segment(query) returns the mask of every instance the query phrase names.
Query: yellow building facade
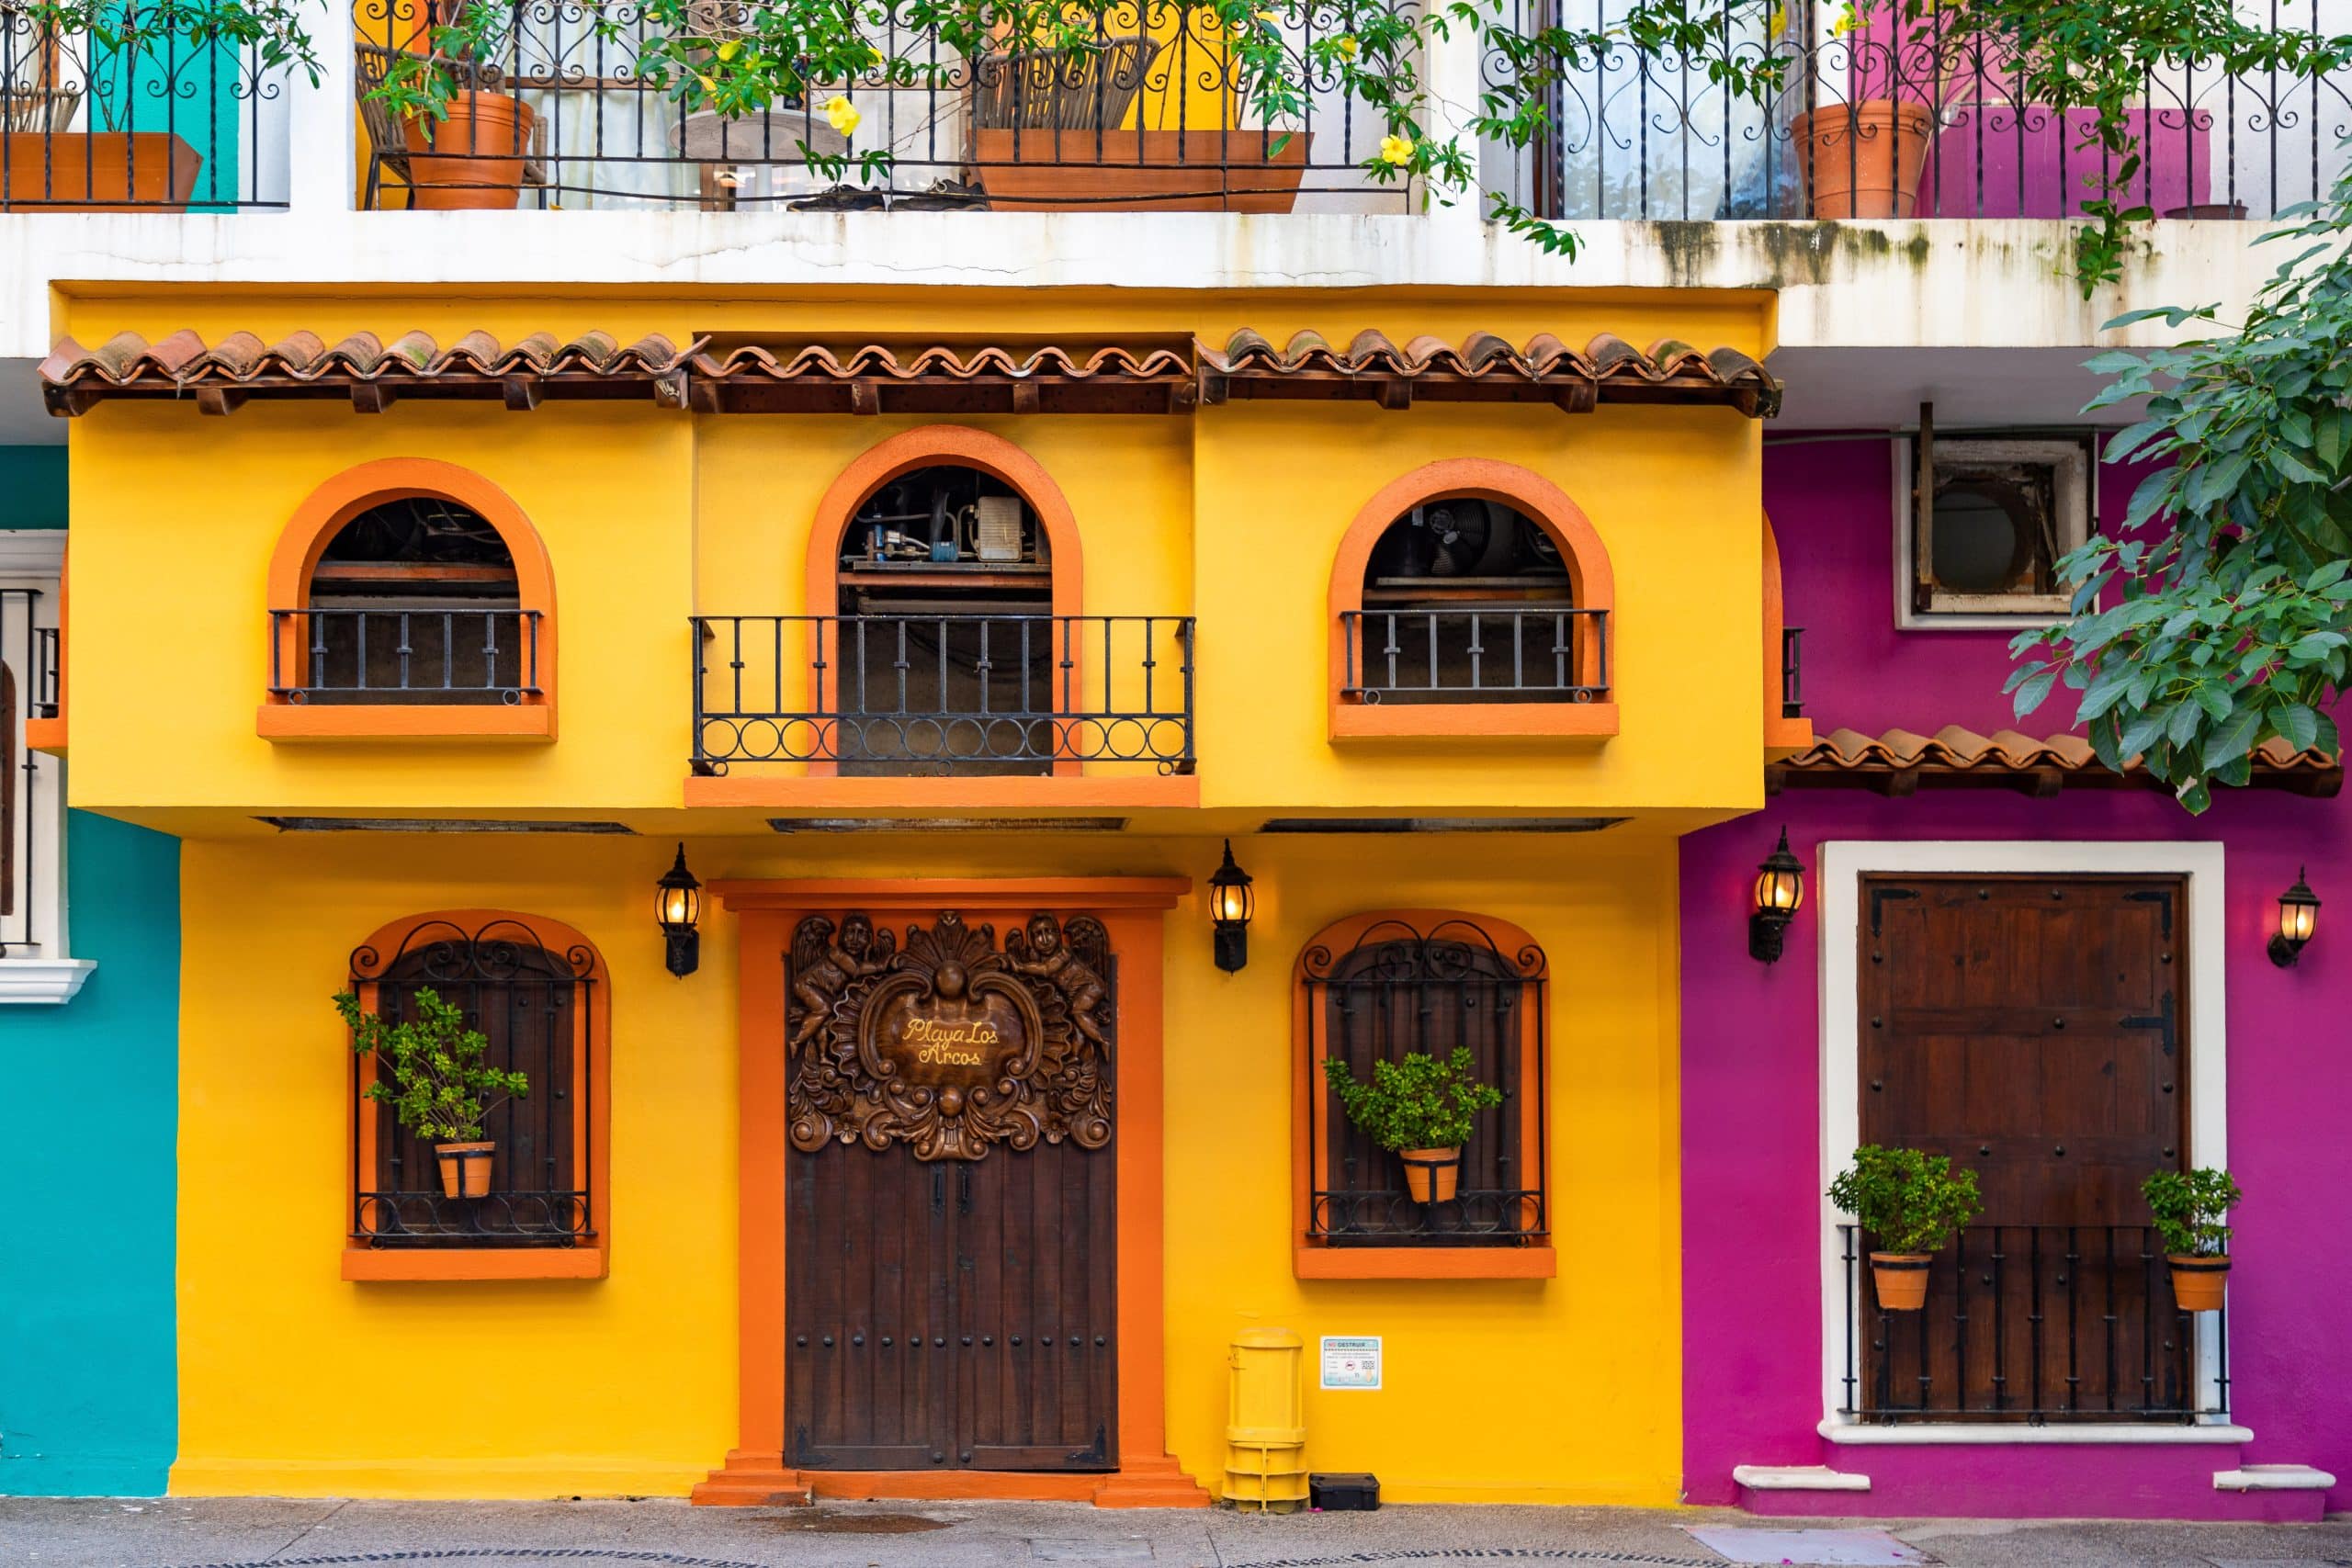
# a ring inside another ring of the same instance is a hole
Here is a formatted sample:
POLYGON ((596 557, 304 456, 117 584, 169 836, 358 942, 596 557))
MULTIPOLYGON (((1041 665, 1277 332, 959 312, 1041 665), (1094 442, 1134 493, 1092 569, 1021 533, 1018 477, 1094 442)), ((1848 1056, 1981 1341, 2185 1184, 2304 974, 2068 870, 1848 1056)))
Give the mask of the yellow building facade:
POLYGON ((1769 295, 1500 291, 1295 296, 838 291, 777 297, 61 296, 50 397, 72 421, 73 533, 64 714, 72 804, 183 837, 176 1493, 380 1495, 1043 1495, 1134 1504, 1203 1502, 1224 1490, 1228 1343, 1253 1326, 1306 1337, 1306 1464, 1378 1473, 1389 1499, 1670 1503, 1681 1472, 1676 839, 1758 805, 1766 750, 1790 741, 1777 702, 1778 586, 1759 493, 1769 295), (394 1010, 436 979, 489 1009, 492 1055, 541 1076, 504 1134, 490 1198, 454 1197, 364 1087, 331 994, 394 1010), (1458 1154, 1459 1196, 1423 1202, 1319 1082, 1326 1056, 1360 1068, 1460 1044, 1501 1094, 1458 1154), (674 974, 654 890, 674 863, 699 877, 695 963, 674 974), (1250 877, 1244 964, 1215 930, 1212 879, 1227 852, 1250 877), (908 1053, 949 1037, 985 1061, 916 1067, 908 1053), (330 344, 428 336, 381 364, 330 344))

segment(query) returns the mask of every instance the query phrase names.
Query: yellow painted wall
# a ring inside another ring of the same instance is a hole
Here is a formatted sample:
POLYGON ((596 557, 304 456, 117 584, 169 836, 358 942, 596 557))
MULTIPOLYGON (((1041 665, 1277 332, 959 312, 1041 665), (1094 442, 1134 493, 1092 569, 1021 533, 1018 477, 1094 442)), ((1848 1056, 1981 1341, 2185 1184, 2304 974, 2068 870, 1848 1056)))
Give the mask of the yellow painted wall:
MULTIPOLYGON (((684 1492, 735 1441, 735 924, 715 908, 707 919, 702 970, 683 982, 663 974, 649 896, 670 847, 655 840, 334 837, 198 840, 186 846, 179 1251, 181 1446, 175 1492, 464 1496, 684 1492), (345 1284, 337 1275, 347 1190, 348 1059, 326 998, 342 982, 348 950, 387 919, 429 908, 508 907, 575 923, 600 946, 613 975, 612 1275, 601 1282, 345 1284)), ((1387 1498, 1671 1503, 1679 1487, 1679 1385, 1673 840, 1629 827, 1593 836, 1243 840, 1236 850, 1259 880, 1251 964, 1232 977, 1215 970, 1197 895, 1167 917, 1168 1436, 1185 1469, 1214 1486, 1223 1460, 1226 1341, 1245 1325, 1385 1337, 1387 1386, 1381 1393, 1307 1394, 1311 1466, 1379 1472, 1387 1498), (1521 924, 1547 949, 1552 967, 1552 1174, 1560 1276, 1545 1282, 1298 1282, 1291 1264, 1289 984, 1295 953, 1316 930, 1351 912, 1408 905, 1462 907, 1521 924)), ((800 837, 689 840, 691 861, 705 876, 1206 874, 1216 845, 1202 839, 800 837)))

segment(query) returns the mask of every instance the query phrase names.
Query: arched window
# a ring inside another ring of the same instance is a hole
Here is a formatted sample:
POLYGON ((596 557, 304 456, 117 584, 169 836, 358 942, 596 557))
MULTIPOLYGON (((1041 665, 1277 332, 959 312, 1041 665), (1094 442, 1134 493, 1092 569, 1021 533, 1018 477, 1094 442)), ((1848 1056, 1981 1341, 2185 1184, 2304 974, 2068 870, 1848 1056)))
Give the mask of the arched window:
POLYGON ((1298 1272, 1303 1276, 1353 1277, 1432 1273, 1518 1275, 1550 1274, 1546 960, 1532 937, 1510 922, 1453 911, 1408 910, 1355 916, 1320 932, 1301 955, 1295 974, 1300 1159, 1298 1272), (1339 1061, 1356 1083, 1374 1083, 1379 1066, 1419 1055, 1445 1065, 1466 1060, 1470 1078, 1494 1093, 1495 1104, 1475 1112, 1465 1139, 1425 1199, 1416 1194, 1404 1158, 1349 1118, 1325 1064, 1339 1061), (1433 1264, 1427 1255, 1474 1250, 1528 1255, 1433 1264))
POLYGON ((492 1147, 486 1196, 449 1195, 433 1143, 400 1125, 392 1107, 367 1097, 368 1086, 390 1073, 390 1066, 355 1055, 351 1218, 346 1278, 578 1276, 602 1274, 605 1240, 604 1104, 609 1052, 608 987, 601 955, 572 928, 541 918, 492 911, 450 911, 410 918, 386 926, 353 953, 349 984, 362 1009, 395 1024, 415 1019, 425 992, 459 1010, 466 1026, 485 1037, 485 1066, 524 1075, 527 1090, 492 1108, 482 1130, 492 1147))
POLYGON ((1578 509, 1557 488, 1529 471, 1495 461, 1459 459, 1433 463, 1389 485, 1364 508, 1340 546, 1331 585, 1333 735, 1474 733, 1614 734, 1616 723, 1611 660, 1613 582, 1600 541, 1578 509))
POLYGON ((543 546, 521 511, 497 487, 453 465, 417 459, 387 459, 340 474, 308 498, 281 538, 270 570, 271 632, 265 736, 551 735, 554 650, 552 583, 543 546))

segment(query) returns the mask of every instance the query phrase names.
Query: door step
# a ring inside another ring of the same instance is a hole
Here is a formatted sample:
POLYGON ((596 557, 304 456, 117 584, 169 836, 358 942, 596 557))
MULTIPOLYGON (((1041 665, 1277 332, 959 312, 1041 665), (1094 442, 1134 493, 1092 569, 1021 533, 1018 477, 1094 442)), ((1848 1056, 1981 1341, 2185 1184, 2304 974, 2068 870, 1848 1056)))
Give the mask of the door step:
POLYGON ((1839 1472, 1826 1466, 1768 1466, 1740 1465, 1734 1468, 1733 1478, 1737 1485, 1755 1491, 1867 1492, 1871 1489, 1870 1478, 1865 1474, 1839 1472))
POLYGON ((2213 1483, 2217 1491, 2242 1493, 2285 1491, 2324 1491, 2335 1486, 2337 1479, 2329 1472, 2301 1464, 2253 1464, 2214 1473, 2213 1483))

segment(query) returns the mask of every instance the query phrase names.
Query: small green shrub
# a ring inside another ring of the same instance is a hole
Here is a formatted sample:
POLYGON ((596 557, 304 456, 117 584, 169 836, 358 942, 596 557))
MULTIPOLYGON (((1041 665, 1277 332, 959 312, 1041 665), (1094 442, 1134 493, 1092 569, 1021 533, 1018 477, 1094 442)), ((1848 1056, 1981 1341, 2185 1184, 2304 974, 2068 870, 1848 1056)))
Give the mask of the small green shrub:
POLYGON ((2225 1256, 2233 1229, 2222 1222, 2228 1211, 2242 1201, 2242 1192, 2227 1170, 2201 1167, 2187 1173, 2161 1169, 2148 1177, 2141 1188, 2168 1254, 2201 1257, 2225 1256))
POLYGON ((1982 1210, 1977 1179, 1973 1170, 1952 1171, 1949 1157, 1912 1150, 1864 1145, 1855 1150, 1852 1168, 1838 1176, 1828 1190, 1829 1199, 1852 1216, 1882 1251, 1913 1254, 1935 1252, 1982 1210))
POLYGON ((1409 1053, 1396 1062, 1375 1061, 1370 1084, 1356 1082, 1344 1061, 1328 1056, 1324 1063, 1327 1079, 1351 1122, 1385 1149, 1458 1148, 1468 1140, 1476 1114, 1500 1104, 1500 1090, 1476 1080, 1474 1054, 1464 1045, 1443 1061, 1423 1053, 1409 1053))
POLYGON ((526 1096, 528 1085, 526 1074, 496 1070, 483 1064, 489 1043, 481 1032, 466 1028, 462 1010, 424 987, 414 993, 416 1017, 390 1024, 377 1012, 362 1012, 354 992, 338 993, 332 1000, 350 1030, 354 1052, 375 1056, 379 1077, 364 1090, 368 1099, 391 1106, 398 1122, 412 1133, 435 1143, 481 1141, 487 1114, 508 1098, 526 1096))

